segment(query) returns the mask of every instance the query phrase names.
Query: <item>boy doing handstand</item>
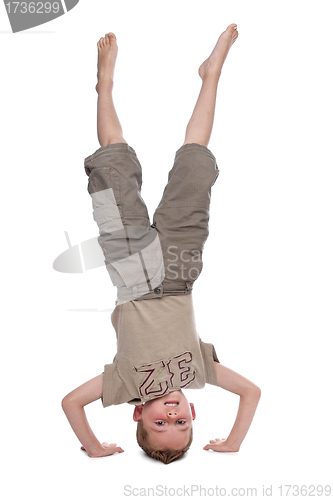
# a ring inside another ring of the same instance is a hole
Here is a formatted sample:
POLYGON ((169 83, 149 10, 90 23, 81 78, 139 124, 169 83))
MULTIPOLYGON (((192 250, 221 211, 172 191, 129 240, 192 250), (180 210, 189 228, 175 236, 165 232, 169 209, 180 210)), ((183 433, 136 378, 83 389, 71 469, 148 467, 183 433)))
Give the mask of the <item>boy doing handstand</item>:
POLYGON ((99 227, 99 242, 104 253, 106 267, 118 292, 116 306, 111 317, 117 336, 117 353, 111 364, 105 365, 104 372, 71 392, 62 400, 62 407, 75 433, 90 457, 100 457, 124 451, 114 443, 100 443, 91 430, 84 411, 85 405, 101 398, 104 407, 126 403, 135 404, 133 418, 137 423, 137 439, 140 446, 153 458, 169 463, 183 455, 192 443, 192 422, 196 416, 193 404, 188 402, 182 390, 202 388, 207 382, 239 395, 239 409, 232 429, 227 439, 212 439, 203 449, 221 452, 234 452, 238 451, 252 421, 260 396, 260 389, 247 379, 220 364, 213 345, 203 342, 196 331, 193 311, 192 288, 201 271, 203 246, 207 238, 211 189, 219 173, 215 157, 207 147, 212 130, 218 84, 223 64, 230 48, 238 36, 237 25, 231 24, 219 38, 213 52, 201 65, 199 69, 202 85, 193 113, 187 127, 184 143, 176 153, 175 161, 160 203, 156 210, 151 225, 146 207, 141 197, 141 166, 134 150, 125 141, 112 98, 114 71, 118 48, 115 35, 111 32, 98 41, 98 82, 96 88, 98 94, 97 125, 100 148, 85 160, 85 170, 89 178, 88 190, 92 198, 95 219, 99 227))

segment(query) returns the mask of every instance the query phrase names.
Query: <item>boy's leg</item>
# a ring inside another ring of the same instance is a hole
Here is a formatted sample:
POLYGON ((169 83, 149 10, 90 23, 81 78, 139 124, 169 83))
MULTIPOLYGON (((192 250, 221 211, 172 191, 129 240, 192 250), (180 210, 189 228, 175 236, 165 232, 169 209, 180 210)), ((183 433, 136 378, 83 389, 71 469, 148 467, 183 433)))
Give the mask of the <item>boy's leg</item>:
POLYGON ((191 118, 187 126, 184 144, 191 143, 195 143, 203 145, 207 147, 208 145, 212 130, 214 117, 217 91, 218 84, 221 73, 222 67, 231 46, 238 36, 237 28, 237 24, 231 24, 220 36, 214 49, 208 59, 203 62, 199 69, 199 74, 202 80, 202 85, 200 93, 191 118))
POLYGON ((96 87, 98 94, 97 121, 98 135, 101 147, 93 154, 85 159, 85 171, 89 177, 88 190, 92 198, 94 218, 98 225, 100 234, 98 240, 105 257, 105 263, 113 284, 118 288, 118 301, 125 302, 153 292, 154 287, 160 284, 163 279, 163 258, 157 232, 151 227, 147 208, 141 196, 142 169, 134 149, 129 146, 123 137, 122 129, 112 100, 113 78, 117 52, 116 36, 110 33, 98 41, 98 83, 96 87))
POLYGON ((98 138, 101 146, 106 146, 115 143, 126 143, 123 135, 122 128, 117 115, 113 101, 112 95, 114 80, 114 71, 118 49, 115 34, 109 33, 100 39, 98 43, 98 82, 96 86, 96 91, 98 92, 97 115, 97 126, 98 138))
POLYGON ((185 141, 181 148, 177 151, 173 168, 169 173, 168 182, 163 194, 161 201, 154 214, 154 225, 159 233, 164 258, 165 276, 163 283, 163 293, 169 294, 184 293, 189 293, 202 270, 202 255, 204 244, 208 236, 208 229, 211 189, 219 173, 215 157, 207 147, 212 132, 218 82, 221 74, 222 67, 231 46, 238 36, 237 26, 234 24, 229 26, 219 39, 211 55, 199 68, 199 74, 202 79, 202 87, 186 131, 185 141))

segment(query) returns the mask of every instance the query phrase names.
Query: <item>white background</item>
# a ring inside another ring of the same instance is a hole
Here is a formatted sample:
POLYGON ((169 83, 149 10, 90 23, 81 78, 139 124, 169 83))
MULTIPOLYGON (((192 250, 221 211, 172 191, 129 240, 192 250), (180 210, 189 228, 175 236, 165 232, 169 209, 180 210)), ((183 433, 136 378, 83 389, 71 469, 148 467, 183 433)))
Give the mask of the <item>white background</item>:
POLYGON ((1 136, 2 290, 2 424, 1 455, 5 462, 5 498, 57 499, 124 498, 124 485, 134 488, 162 487, 257 488, 257 497, 271 484, 278 499, 278 485, 330 484, 332 434, 331 430, 332 244, 332 10, 330 1, 168 1, 81 1, 71 12, 49 23, 21 33, 12 34, 4 6, 0 6, 1 94, 1 136), (115 78, 114 97, 126 140, 137 152, 144 172, 142 193, 151 216, 161 196, 174 155, 183 142, 186 126, 200 89, 199 65, 209 55, 222 31, 232 22, 238 23, 239 36, 226 61, 219 86, 215 124, 209 147, 216 157, 221 174, 213 189, 209 239, 205 247, 203 272, 193 292, 198 330, 203 341, 214 343, 221 363, 243 374, 262 388, 262 398, 250 430, 238 454, 211 453, 201 450, 210 438, 227 437, 237 412, 238 397, 211 386, 186 393, 197 409, 192 448, 184 459, 167 466, 146 457, 136 444, 132 408, 128 405, 103 409, 100 400, 87 407, 88 420, 100 441, 117 442, 126 452, 102 459, 88 459, 61 410, 61 400, 69 391, 103 371, 104 364, 112 361, 116 346, 109 312, 73 312, 68 309, 113 309, 116 294, 104 267, 82 274, 64 274, 53 271, 53 260, 68 247, 63 231, 68 231, 73 245, 97 234, 82 161, 99 147, 96 132, 96 42, 110 30, 117 35, 119 50, 115 78))

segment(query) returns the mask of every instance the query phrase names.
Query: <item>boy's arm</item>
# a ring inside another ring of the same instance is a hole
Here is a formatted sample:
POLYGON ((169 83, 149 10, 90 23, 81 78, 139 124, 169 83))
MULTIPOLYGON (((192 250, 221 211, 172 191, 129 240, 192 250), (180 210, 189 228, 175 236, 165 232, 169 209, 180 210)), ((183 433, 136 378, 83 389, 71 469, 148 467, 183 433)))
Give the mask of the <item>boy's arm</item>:
POLYGON ((80 386, 68 394, 62 401, 62 407, 74 432, 83 446, 81 448, 88 452, 89 457, 100 457, 110 455, 116 452, 122 452, 125 451, 114 443, 110 444, 106 443, 100 443, 94 434, 89 424, 84 410, 84 406, 102 397, 103 391, 103 382, 104 374, 101 374, 80 386))
POLYGON ((203 449, 207 450, 211 449, 215 451, 226 452, 234 452, 239 451, 240 446, 245 437, 253 419, 256 409, 260 399, 261 391, 257 386, 244 377, 214 361, 218 385, 219 387, 239 395, 240 397, 238 412, 232 429, 227 439, 220 439, 210 440, 210 444, 206 445, 203 449))

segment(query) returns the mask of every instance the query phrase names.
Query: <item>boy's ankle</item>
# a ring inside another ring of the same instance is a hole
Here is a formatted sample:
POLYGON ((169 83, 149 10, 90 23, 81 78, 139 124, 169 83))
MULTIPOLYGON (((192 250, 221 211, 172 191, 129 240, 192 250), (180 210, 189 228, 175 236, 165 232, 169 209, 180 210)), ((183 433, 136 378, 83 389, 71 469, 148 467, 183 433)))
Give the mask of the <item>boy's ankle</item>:
POLYGON ((98 93, 105 92, 111 92, 113 89, 114 84, 113 79, 109 76, 101 76, 98 78, 98 82, 96 86, 96 90, 98 93))

